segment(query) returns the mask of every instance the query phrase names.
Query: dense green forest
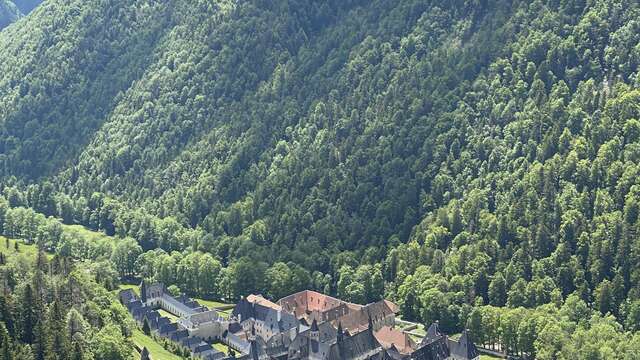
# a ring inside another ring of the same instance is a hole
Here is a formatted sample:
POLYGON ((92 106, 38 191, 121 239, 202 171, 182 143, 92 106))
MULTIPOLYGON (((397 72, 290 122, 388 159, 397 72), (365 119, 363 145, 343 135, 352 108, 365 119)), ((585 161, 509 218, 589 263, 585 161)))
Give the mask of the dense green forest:
POLYGON ((133 323, 124 307, 113 299, 116 297, 95 281, 99 276, 99 268, 75 262, 69 257, 48 255, 32 246, 22 246, 19 242, 0 237, 0 278, 1 282, 0 301, 0 359, 7 360, 19 359, 70 360, 92 359, 101 360, 120 360, 131 359, 132 345, 127 337, 133 329, 133 323))
POLYGON ((640 72, 640 5, 631 0, 407 0, 341 1, 279 0, 217 1, 49 0, 19 23, 0 32, 0 162, 2 231, 9 236, 26 238, 61 256, 109 260, 122 277, 153 277, 190 294, 231 300, 253 292, 275 297, 308 287, 362 303, 385 297, 397 301, 405 318, 427 323, 437 320, 448 333, 471 327, 476 341, 514 353, 528 353, 543 359, 637 359, 640 327, 640 186, 640 72), (57 218, 123 239, 112 248, 52 232, 57 218))

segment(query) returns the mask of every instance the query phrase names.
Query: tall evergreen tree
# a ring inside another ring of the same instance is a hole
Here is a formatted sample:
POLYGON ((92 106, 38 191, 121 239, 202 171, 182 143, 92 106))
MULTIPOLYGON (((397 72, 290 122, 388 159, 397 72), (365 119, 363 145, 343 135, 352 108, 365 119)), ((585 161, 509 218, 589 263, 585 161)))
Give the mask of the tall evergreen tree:
POLYGON ((27 344, 32 344, 35 339, 35 327, 37 322, 36 307, 36 303, 31 285, 27 284, 24 288, 20 301, 20 337, 21 341, 27 344))

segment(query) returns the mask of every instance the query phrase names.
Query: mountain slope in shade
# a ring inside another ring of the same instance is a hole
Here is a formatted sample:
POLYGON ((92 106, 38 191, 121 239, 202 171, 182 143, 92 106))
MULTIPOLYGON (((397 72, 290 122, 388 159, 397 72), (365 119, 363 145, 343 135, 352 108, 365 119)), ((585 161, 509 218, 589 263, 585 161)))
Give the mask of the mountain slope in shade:
MULTIPOLYGON (((300 283, 327 282, 327 288, 356 303, 382 294, 356 280, 376 267, 407 316, 426 323, 440 318, 443 327, 459 332, 472 304, 531 308, 564 301, 572 294, 605 314, 631 318, 631 305, 640 295, 640 245, 635 237, 638 231, 640 119, 640 32, 638 3, 631 1, 310 1, 161 1, 47 1, 26 19, 0 33, 0 174, 5 181, 26 189, 23 202, 38 208, 46 191, 74 210, 70 219, 109 233, 135 238, 144 248, 188 253, 194 249, 212 253, 232 270, 251 263, 266 267, 279 261, 301 269, 300 283)), ((248 284, 262 290, 267 286, 257 280, 248 284)), ((61 214, 66 207, 49 206, 61 214)))

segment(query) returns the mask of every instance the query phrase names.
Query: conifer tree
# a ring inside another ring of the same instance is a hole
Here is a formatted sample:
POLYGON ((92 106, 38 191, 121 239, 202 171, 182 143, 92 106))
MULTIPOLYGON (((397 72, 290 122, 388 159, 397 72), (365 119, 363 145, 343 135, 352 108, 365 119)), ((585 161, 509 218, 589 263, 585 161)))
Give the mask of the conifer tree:
POLYGON ((148 349, 145 347, 144 346, 141 352, 141 360, 150 360, 150 355, 148 349))
POLYGON ((32 351, 34 356, 34 360, 48 360, 47 353, 48 334, 45 327, 44 321, 37 321, 34 328, 34 338, 32 346, 32 351))
POLYGON ((148 336, 152 335, 151 334, 150 326, 147 318, 145 316, 145 320, 144 318, 142 329, 145 335, 146 334, 148 336))
POLYGON ((62 307, 60 305, 59 301, 54 301, 50 307, 49 314, 46 324, 46 328, 48 333, 47 346, 47 359, 54 360, 65 360, 69 358, 69 341, 67 334, 62 307))
POLYGON ((84 351, 79 341, 74 341, 72 357, 71 356, 71 360, 83 360, 84 358, 84 351))
POLYGON ((13 360, 14 358, 12 353, 13 349, 12 341, 6 328, 2 321, 0 321, 0 360, 13 360))
POLYGON ((11 302, 10 295, 6 294, 0 294, 0 322, 3 322, 9 335, 12 337, 15 337, 15 319, 13 311, 13 307, 11 302))
POLYGON ((20 330, 21 335, 20 338, 23 343, 32 344, 34 340, 34 331, 36 320, 36 316, 34 312, 35 308, 35 303, 33 291, 31 285, 27 284, 23 291, 20 303, 21 308, 20 315, 20 330))

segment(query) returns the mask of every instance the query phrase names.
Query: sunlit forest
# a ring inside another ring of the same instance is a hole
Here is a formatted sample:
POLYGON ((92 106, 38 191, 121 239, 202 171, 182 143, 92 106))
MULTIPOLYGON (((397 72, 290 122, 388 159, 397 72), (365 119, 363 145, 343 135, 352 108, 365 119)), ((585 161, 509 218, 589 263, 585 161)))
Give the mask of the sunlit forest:
POLYGON ((0 0, 0 95, 0 235, 0 281, 0 359, 71 360, 129 359, 131 326, 119 304, 110 303, 109 294, 129 279, 153 279, 194 297, 232 302, 253 293, 275 299, 309 288, 362 305, 386 298, 398 303, 403 319, 427 325, 436 321, 450 334, 469 329, 477 345, 530 359, 640 359, 640 4, 630 0, 325 0, 168 0, 46 0, 42 3, 0 0), (102 235, 88 238, 68 230, 74 225, 102 235), (8 255, 21 250, 13 243, 33 247, 33 254, 8 255))

